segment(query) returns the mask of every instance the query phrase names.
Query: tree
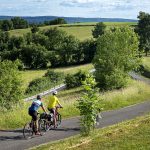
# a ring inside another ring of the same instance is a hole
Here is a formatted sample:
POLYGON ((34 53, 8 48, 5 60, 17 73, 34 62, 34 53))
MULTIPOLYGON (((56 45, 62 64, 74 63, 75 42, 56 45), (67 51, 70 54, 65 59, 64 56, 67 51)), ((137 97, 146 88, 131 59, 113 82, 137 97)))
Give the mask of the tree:
POLYGON ((31 27, 31 32, 34 33, 38 32, 39 31, 39 27, 38 29, 37 25, 35 25, 31 27))
POLYGON ((80 58, 83 54, 83 62, 85 63, 89 63, 93 60, 95 52, 96 52, 96 41, 95 41, 92 39, 88 40, 87 40, 80 42, 80 47, 79 48, 81 53, 80 56, 80 58))
POLYGON ((138 67, 140 60, 137 55, 138 55, 138 37, 132 29, 128 27, 124 27, 126 28, 119 28, 112 32, 112 31, 107 32, 98 38, 97 43, 97 50, 94 59, 93 63, 97 72, 95 72, 96 80, 101 88, 107 89, 120 88, 126 85, 126 79, 128 72, 138 67))
POLYGON ((26 20, 19 17, 15 17, 11 19, 11 20, 13 24, 14 29, 21 29, 28 28, 28 22, 26 20))
POLYGON ((49 42, 49 38, 43 34, 39 33, 36 33, 32 34, 32 42, 36 44, 39 44, 45 47, 46 49, 48 46, 49 42))
POLYGON ((60 63, 63 65, 66 65, 78 63, 80 62, 80 57, 77 57, 75 56, 79 53, 77 52, 80 51, 78 45, 79 47, 79 42, 74 36, 68 35, 70 36, 65 36, 62 42, 62 43, 61 47, 57 50, 59 54, 60 59, 60 63))
POLYGON ((44 24, 47 25, 52 25, 63 24, 67 24, 67 21, 63 18, 56 18, 56 19, 49 21, 44 21, 44 24))
POLYGON ((46 67, 48 62, 47 57, 47 51, 43 46, 39 45, 31 44, 33 45, 29 45, 22 47, 21 54, 21 58, 22 62, 26 65, 25 66, 33 69, 34 68, 36 69, 46 67))
POLYGON ((8 49, 11 50, 14 48, 20 49, 25 43, 25 41, 23 37, 19 37, 13 36, 9 39, 8 44, 8 49))
POLYGON ((100 36, 104 34, 106 27, 106 26, 103 22, 99 22, 99 24, 98 22, 94 28, 94 30, 92 30, 92 34, 94 38, 98 38, 100 36))
POLYGON ((8 32, 0 31, 0 52, 3 52, 5 49, 5 52, 8 48, 8 42, 10 37, 8 32))
POLYGON ((9 109, 14 105, 16 105, 22 99, 23 93, 22 86, 22 82, 19 74, 18 67, 17 63, 9 61, 2 61, 4 62, 0 62, 0 103, 1 107, 3 107, 9 109))
POLYGON ((57 18, 49 22, 50 25, 65 24, 67 24, 66 20, 63 18, 57 18))
POLYGON ((60 30, 59 31, 57 27, 53 27, 55 28, 50 28, 50 29, 43 32, 45 36, 47 36, 49 38, 49 42, 47 48, 49 50, 56 50, 60 48, 62 46, 64 38, 68 35, 67 34, 65 31, 60 30))
POLYGON ((146 55, 148 54, 149 51, 150 53, 150 47, 148 45, 150 44, 148 44, 150 41, 150 14, 144 12, 140 12, 138 17, 139 19, 138 24, 136 30, 137 34, 138 33, 140 37, 140 43, 139 47, 140 45, 140 50, 144 50, 146 55))
POLYGON ((93 77, 94 76, 87 75, 87 77, 83 83, 84 92, 82 93, 82 97, 78 100, 77 107, 79 109, 81 118, 81 133, 84 137, 85 136, 89 135, 92 130, 94 129, 96 121, 96 116, 97 116, 100 105, 100 98, 98 98, 98 89, 96 87, 96 83, 93 77))
POLYGON ((1 25, 1 29, 4 31, 8 31, 13 29, 13 24, 11 20, 3 20, 2 24, 1 25))

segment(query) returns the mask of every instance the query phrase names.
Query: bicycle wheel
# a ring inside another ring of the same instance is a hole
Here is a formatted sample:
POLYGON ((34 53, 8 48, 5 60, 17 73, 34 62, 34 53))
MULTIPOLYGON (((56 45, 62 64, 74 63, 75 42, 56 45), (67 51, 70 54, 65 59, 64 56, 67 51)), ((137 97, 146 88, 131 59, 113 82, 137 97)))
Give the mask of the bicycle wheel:
POLYGON ((62 117, 61 119, 61 114, 57 113, 56 119, 56 123, 57 127, 61 125, 61 121, 62 117))
POLYGON ((47 127, 46 120, 42 119, 40 119, 39 122, 39 131, 42 135, 43 134, 47 131, 47 127))
POLYGON ((33 136, 33 132, 32 125, 34 125, 30 122, 28 123, 26 123, 23 129, 23 134, 24 138, 29 139, 33 136))

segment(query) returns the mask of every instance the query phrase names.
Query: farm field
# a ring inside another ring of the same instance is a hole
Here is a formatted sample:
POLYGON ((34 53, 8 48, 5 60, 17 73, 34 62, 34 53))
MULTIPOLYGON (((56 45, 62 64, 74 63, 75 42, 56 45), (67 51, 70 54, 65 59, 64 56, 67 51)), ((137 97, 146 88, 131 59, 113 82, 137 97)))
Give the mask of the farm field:
POLYGON ((150 143, 149 139, 150 131, 150 115, 144 115, 146 116, 136 118, 136 119, 129 121, 124 122, 122 123, 101 129, 98 129, 89 136, 87 137, 82 137, 79 135, 63 140, 53 143, 45 144, 31 149, 34 150, 44 150, 55 149, 60 150, 64 149, 75 150, 97 150, 101 149, 106 150, 130 150, 137 149, 146 150, 150 149, 150 143))
MULTIPOLYGON (((46 26, 40 27, 40 30, 46 30, 52 27, 58 27, 58 29, 61 29, 65 31, 69 34, 73 35, 80 40, 84 40, 87 39, 92 38, 92 30, 96 24, 96 22, 91 22, 93 23, 79 23, 63 25, 59 26, 60 25, 46 26)), ((136 23, 134 22, 104 22, 107 26, 109 28, 115 26, 121 26, 132 25, 136 25, 136 23)), ((26 28, 28 29, 21 29, 13 30, 9 31, 10 35, 13 36, 11 35, 17 36, 21 36, 29 32, 31 32, 30 29, 31 28, 26 28)))

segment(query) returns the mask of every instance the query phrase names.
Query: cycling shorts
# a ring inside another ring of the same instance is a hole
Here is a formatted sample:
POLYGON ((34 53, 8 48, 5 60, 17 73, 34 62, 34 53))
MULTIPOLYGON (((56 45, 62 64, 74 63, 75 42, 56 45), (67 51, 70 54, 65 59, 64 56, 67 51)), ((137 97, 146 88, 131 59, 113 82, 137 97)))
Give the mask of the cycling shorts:
POLYGON ((33 121, 36 121, 38 119, 37 115, 37 111, 29 110, 29 115, 32 116, 33 121))

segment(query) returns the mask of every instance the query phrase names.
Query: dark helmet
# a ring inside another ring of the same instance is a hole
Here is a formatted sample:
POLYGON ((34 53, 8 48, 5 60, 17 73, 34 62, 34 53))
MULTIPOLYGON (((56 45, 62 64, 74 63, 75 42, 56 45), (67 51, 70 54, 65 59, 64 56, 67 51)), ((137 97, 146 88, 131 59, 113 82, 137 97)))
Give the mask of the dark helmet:
POLYGON ((37 95, 37 99, 40 100, 41 100, 41 96, 39 95, 37 95))

